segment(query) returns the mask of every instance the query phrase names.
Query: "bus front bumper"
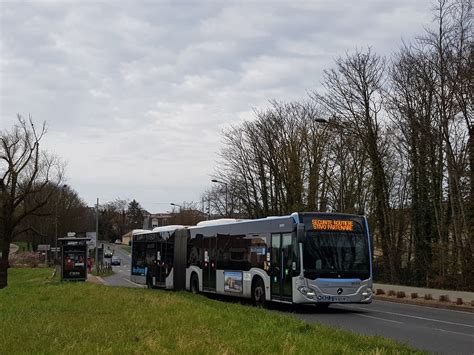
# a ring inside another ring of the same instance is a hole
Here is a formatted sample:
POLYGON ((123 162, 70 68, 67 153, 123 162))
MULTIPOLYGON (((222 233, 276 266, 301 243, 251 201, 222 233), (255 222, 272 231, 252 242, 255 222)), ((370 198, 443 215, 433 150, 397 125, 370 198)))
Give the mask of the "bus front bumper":
POLYGON ((296 282, 296 291, 293 296, 293 302, 298 303, 371 303, 373 299, 372 284, 370 280, 359 281, 357 286, 355 287, 354 282, 351 281, 352 285, 340 283, 335 286, 331 285, 329 287, 322 282, 307 280, 303 280, 306 282, 296 282))

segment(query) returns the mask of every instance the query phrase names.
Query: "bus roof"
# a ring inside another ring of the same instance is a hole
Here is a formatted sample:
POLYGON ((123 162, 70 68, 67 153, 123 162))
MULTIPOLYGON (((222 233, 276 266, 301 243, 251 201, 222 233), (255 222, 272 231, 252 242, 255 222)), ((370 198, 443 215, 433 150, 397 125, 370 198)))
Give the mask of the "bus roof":
POLYGON ((238 220, 228 219, 209 221, 204 222, 206 223, 200 223, 195 226, 191 226, 187 229, 190 231, 192 238, 204 231, 212 231, 219 234, 220 233, 226 234, 231 233, 235 233, 238 231, 244 233, 261 233, 265 231, 272 230, 280 232, 292 232, 295 225, 295 219, 290 216, 283 216, 279 217, 254 219, 244 219, 238 220))
POLYGON ((186 226, 182 225, 168 225, 166 226, 162 226, 153 228, 152 232, 168 232, 173 231, 177 229, 180 229, 187 228, 186 226))
POLYGON ((200 227, 207 226, 211 226, 227 224, 234 223, 240 221, 244 221, 242 220, 230 218, 220 218, 222 219, 218 219, 202 221, 198 222, 196 226, 200 227))
POLYGON ((151 231, 152 230, 139 229, 135 229, 132 231, 132 235, 136 235, 150 233, 151 231))

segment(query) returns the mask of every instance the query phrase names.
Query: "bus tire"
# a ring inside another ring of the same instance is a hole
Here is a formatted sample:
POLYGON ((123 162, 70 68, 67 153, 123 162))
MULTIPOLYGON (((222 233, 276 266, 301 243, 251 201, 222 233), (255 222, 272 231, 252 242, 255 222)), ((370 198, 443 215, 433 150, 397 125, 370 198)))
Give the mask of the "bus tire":
POLYGON ((197 276, 196 273, 192 273, 190 281, 190 289, 193 294, 198 294, 199 292, 199 281, 197 276))
POLYGON ((266 303, 265 286, 263 281, 260 277, 256 277, 254 282, 252 284, 252 301, 254 306, 259 307, 265 307, 266 303))

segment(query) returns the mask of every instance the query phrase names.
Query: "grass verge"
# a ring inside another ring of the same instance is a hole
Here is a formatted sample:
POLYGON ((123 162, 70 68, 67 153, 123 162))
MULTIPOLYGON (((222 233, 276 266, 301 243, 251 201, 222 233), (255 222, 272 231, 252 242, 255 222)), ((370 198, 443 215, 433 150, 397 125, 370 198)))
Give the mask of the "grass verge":
POLYGON ((107 354, 124 353, 244 354, 276 353, 294 354, 307 353, 324 353, 329 354, 352 353, 376 354, 417 353, 408 347, 379 337, 367 337, 314 324, 308 324, 290 317, 234 303, 221 302, 183 292, 170 292, 157 290, 116 288, 86 283, 48 281, 51 269, 9 269, 9 287, 0 291, 0 347, 2 353, 103 353, 107 354))

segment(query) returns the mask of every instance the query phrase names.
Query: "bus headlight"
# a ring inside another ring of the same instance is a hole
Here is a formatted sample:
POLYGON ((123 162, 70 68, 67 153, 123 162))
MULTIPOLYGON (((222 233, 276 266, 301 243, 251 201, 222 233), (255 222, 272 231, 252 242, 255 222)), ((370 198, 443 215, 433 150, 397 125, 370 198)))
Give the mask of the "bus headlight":
POLYGON ((304 286, 300 286, 298 289, 298 291, 302 293, 304 295, 309 297, 313 297, 315 295, 315 291, 311 288, 304 286))
POLYGON ((370 287, 366 289, 366 292, 362 292, 362 297, 367 298, 372 295, 372 290, 370 287))

